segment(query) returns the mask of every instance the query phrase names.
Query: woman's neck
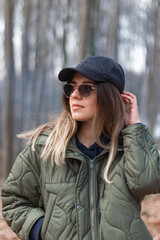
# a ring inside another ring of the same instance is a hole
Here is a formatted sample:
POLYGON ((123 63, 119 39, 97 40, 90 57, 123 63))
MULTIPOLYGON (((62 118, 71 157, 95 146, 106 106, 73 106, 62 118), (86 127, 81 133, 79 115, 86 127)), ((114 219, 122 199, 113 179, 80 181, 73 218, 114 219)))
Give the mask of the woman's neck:
POLYGON ((77 133, 77 136, 80 142, 88 148, 96 141, 94 134, 93 125, 93 124, 89 122, 87 123, 80 123, 79 129, 77 133))

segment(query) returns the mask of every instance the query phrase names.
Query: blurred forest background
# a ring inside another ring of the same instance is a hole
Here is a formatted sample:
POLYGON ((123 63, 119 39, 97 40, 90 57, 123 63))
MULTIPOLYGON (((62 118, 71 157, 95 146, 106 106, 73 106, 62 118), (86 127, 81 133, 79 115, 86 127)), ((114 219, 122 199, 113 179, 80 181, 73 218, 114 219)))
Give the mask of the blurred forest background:
POLYGON ((137 95, 138 99, 141 121, 148 125, 156 141, 160 141, 160 40, 160 0, 134 0, 130 1, 122 0, 12 0, 0 0, 0 167, 0 176, 5 178, 8 174, 17 154, 23 146, 23 141, 16 139, 16 134, 33 128, 44 122, 49 121, 58 114, 62 107, 61 102, 61 84, 56 77, 58 73, 64 66, 74 66, 82 59, 90 55, 103 55, 111 57, 118 61, 124 67, 126 74, 126 90, 132 92, 137 95))

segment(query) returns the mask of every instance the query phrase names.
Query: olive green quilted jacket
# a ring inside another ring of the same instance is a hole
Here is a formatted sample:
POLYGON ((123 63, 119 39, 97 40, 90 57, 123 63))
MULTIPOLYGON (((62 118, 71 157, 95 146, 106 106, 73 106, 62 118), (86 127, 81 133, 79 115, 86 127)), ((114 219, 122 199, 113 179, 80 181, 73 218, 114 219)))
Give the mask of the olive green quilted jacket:
POLYGON ((145 225, 140 217, 140 204, 146 194, 156 193, 160 192, 160 159, 157 148, 146 126, 140 124, 136 124, 127 127, 122 131, 123 141, 123 150, 119 151, 111 168, 109 174, 110 184, 105 183, 102 178, 103 170, 107 162, 108 152, 105 150, 93 160, 82 154, 76 146, 74 136, 70 141, 66 155, 66 164, 60 167, 56 165, 52 166, 51 161, 45 162, 40 158, 40 154, 44 145, 48 135, 44 134, 39 137, 36 146, 36 151, 32 151, 30 146, 27 146, 18 156, 9 176, 4 185, 2 190, 3 210, 3 215, 9 226, 16 232, 20 239, 24 240, 28 240, 30 231, 33 225, 41 216, 45 217, 42 227, 41 234, 42 240, 151 240, 152 238, 145 225))

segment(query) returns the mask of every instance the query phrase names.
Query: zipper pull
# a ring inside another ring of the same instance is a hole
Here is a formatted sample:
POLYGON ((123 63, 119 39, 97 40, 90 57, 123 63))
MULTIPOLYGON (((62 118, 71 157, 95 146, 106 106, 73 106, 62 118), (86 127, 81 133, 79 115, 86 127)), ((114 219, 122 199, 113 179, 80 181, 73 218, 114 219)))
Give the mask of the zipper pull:
POLYGON ((94 160, 92 159, 90 159, 90 168, 93 169, 94 164, 94 160))

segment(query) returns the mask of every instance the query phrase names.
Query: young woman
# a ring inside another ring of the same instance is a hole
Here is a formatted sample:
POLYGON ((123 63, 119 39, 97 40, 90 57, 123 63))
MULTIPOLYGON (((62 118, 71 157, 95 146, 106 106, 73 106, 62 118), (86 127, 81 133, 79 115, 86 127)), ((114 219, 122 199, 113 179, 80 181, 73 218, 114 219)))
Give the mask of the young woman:
POLYGON ((74 68, 65 68, 59 74, 59 80, 67 83, 63 85, 64 93, 63 99, 64 110, 57 119, 39 127, 34 131, 20 136, 29 138, 29 143, 19 155, 2 189, 3 215, 9 225, 22 240, 94 240, 148 240, 152 238, 140 216, 140 207, 145 195, 160 192, 160 159, 157 148, 146 126, 140 123, 136 97, 132 94, 124 91, 125 76, 122 67, 116 62, 109 58, 101 56, 91 56, 83 61, 74 68))

